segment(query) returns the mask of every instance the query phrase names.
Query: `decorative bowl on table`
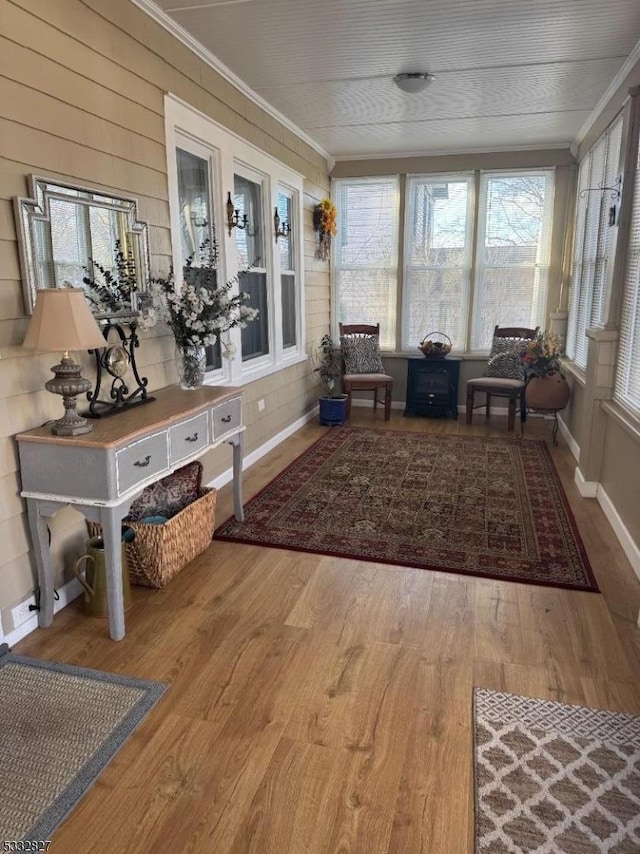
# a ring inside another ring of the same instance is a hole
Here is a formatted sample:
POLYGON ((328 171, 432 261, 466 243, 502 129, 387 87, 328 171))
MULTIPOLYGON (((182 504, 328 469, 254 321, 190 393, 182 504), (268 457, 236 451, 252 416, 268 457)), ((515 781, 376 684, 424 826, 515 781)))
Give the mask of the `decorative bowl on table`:
POLYGON ((427 334, 423 340, 418 344, 418 348, 426 358, 445 358, 451 352, 452 346, 452 341, 446 334, 439 332, 432 332, 427 334))

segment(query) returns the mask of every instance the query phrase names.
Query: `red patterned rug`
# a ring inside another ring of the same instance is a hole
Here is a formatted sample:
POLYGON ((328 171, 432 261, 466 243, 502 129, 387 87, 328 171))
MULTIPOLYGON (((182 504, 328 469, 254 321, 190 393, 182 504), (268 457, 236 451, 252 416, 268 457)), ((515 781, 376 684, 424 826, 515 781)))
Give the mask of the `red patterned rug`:
POLYGON ((342 427, 331 429, 245 505, 246 522, 229 519, 215 531, 214 538, 357 559, 522 582, 597 591, 598 588, 548 448, 543 441, 434 435, 342 427))

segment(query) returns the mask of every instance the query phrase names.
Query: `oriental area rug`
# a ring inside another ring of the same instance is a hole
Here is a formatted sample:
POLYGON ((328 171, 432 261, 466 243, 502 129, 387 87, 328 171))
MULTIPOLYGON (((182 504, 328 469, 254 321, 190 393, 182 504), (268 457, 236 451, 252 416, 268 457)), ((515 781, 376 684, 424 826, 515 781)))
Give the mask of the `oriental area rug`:
POLYGON ((245 505, 245 522, 228 519, 213 535, 217 539, 506 580, 587 590, 598 589, 550 453, 544 441, 432 435, 408 432, 339 427, 329 431, 245 505))
POLYGON ((163 694, 167 686, 160 683, 9 654, 6 644, 0 647, 0 798, 0 840, 13 842, 17 847, 5 850, 46 850, 30 847, 34 840, 47 840, 163 694))
POLYGON ((640 717, 533 699, 476 688, 474 695, 474 729, 475 751, 474 776, 476 803, 476 854, 631 854, 640 851, 640 717))

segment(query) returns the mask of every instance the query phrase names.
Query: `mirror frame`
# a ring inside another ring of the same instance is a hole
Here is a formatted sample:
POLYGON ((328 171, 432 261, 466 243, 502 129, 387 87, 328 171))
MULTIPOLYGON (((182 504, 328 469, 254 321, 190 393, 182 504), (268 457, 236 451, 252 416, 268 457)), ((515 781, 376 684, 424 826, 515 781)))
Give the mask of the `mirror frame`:
MULTIPOLYGON (((137 293, 144 293, 148 288, 150 272, 148 236, 148 222, 138 219, 136 198, 112 195, 108 190, 98 190, 52 178, 32 174, 27 177, 29 197, 18 196, 14 198, 14 211, 16 222, 25 311, 28 316, 33 313, 38 290, 46 288, 39 279, 35 255, 37 243, 36 222, 51 223, 50 203, 52 199, 68 201, 73 200, 79 205, 104 208, 125 215, 131 250, 136 265, 137 293), (82 194, 75 197, 64 190, 82 194), (56 192, 56 188, 60 188, 61 192, 56 192)), ((99 319, 137 315, 137 302, 134 292, 130 309, 125 307, 122 312, 94 312, 94 316, 99 319)))

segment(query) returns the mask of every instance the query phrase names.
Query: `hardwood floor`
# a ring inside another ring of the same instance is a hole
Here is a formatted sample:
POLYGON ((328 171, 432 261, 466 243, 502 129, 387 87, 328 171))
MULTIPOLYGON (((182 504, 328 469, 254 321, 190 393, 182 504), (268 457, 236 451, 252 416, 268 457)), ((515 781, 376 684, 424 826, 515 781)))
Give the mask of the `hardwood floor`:
MULTIPOLYGON (((52 839, 51 852, 180 852, 286 854, 326 852, 454 854, 473 851, 471 692, 474 685, 567 702, 640 713, 639 631, 635 624, 640 604, 640 586, 597 502, 580 498, 573 484, 574 461, 566 447, 551 448, 603 594, 535 587, 216 541, 163 591, 134 588, 135 607, 127 614, 127 637, 117 644, 108 639, 105 621, 85 618, 74 604, 57 615, 52 629, 36 631, 17 646, 16 652, 169 682, 171 688, 52 839)), ((352 425, 431 432, 505 436, 505 418, 478 419, 472 427, 444 420, 393 418, 385 424, 382 412, 353 409, 352 425)), ((325 430, 310 424, 245 473, 245 496, 253 494, 325 430)), ((230 487, 220 492, 217 517, 220 522, 232 512, 230 487)), ((550 422, 532 418, 527 437, 550 437, 550 422)))

